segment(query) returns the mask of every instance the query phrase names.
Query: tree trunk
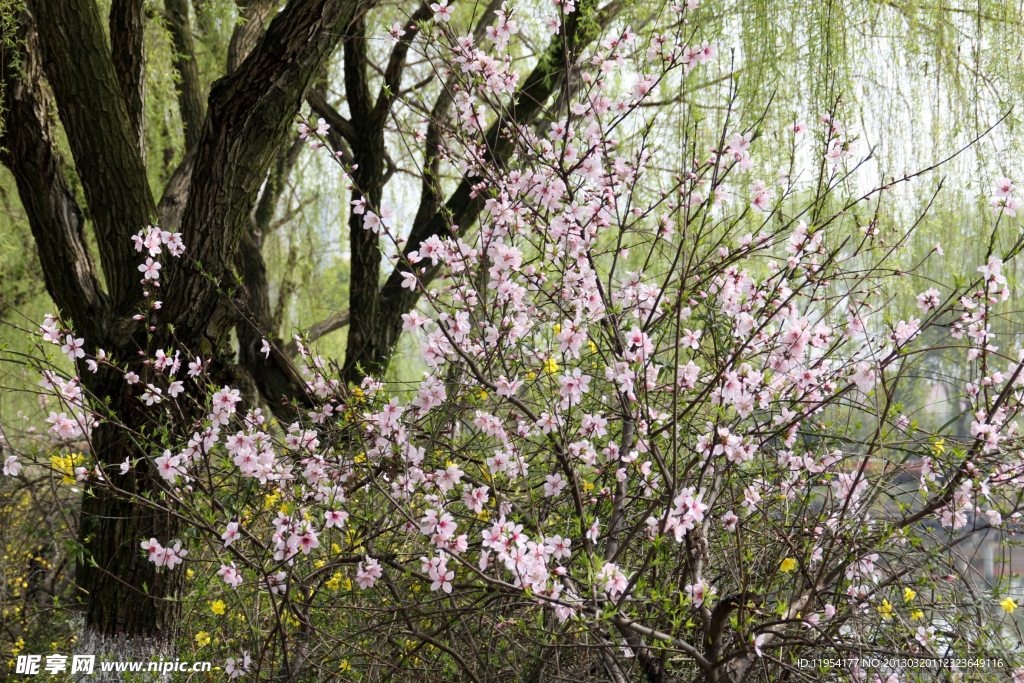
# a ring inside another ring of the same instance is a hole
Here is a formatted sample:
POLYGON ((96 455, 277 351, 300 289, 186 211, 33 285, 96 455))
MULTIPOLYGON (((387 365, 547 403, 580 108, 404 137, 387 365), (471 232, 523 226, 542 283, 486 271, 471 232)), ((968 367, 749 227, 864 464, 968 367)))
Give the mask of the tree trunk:
MULTIPOLYGON (((4 51, 3 85, 12 96, 6 108, 0 159, 12 171, 35 238, 49 294, 86 342, 87 353, 102 348, 124 369, 142 375, 141 387, 152 380, 153 367, 143 362, 158 350, 211 360, 211 381, 221 386, 235 381, 228 334, 246 308, 245 292, 233 287, 236 250, 275 152, 280 147, 311 82, 333 53, 355 10, 355 0, 294 0, 274 18, 264 36, 254 25, 234 50, 238 69, 212 86, 207 116, 199 129, 194 83, 189 83, 189 136, 194 145, 167 187, 159 215, 183 233, 187 252, 181 262, 163 260, 162 310, 151 312, 152 335, 133 317, 143 300, 137 267, 141 259, 130 237, 158 220, 141 150, 142 24, 138 0, 115 0, 108 44, 96 0, 31 0, 22 20, 24 69, 13 69, 13 51, 4 51), (47 89, 41 84, 44 69, 55 98, 89 207, 107 290, 101 287, 83 232, 83 218, 63 173, 47 111, 47 89)), ((75 577, 85 598, 84 642, 94 644, 92 652, 118 652, 120 660, 172 654, 182 607, 178 599, 186 571, 161 569, 149 561, 139 544, 153 536, 165 545, 182 539, 171 502, 160 495, 165 484, 151 466, 152 435, 167 427, 170 448, 187 438, 197 414, 172 417, 157 406, 145 407, 117 370, 103 369, 94 374, 78 368, 83 384, 104 413, 92 435, 93 456, 119 492, 85 491, 79 530, 84 552, 75 577), (135 467, 122 477, 118 466, 128 457, 135 467)), ((204 388, 187 379, 184 388, 193 398, 202 399, 204 388)), ((187 32, 187 13, 177 12, 177 28, 187 32)), ((252 293, 257 309, 266 291, 252 293)))

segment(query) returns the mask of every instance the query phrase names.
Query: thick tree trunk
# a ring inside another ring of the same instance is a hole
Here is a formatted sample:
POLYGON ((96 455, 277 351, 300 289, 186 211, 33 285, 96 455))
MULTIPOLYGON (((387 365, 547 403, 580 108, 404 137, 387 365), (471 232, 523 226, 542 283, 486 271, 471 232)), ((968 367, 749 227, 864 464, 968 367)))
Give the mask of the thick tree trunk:
MULTIPOLYGON (((353 158, 358 167, 353 174, 354 186, 352 200, 366 199, 366 211, 379 212, 383 193, 383 177, 385 162, 383 126, 373 115, 373 105, 367 79, 366 32, 365 21, 359 20, 344 44, 346 91, 353 129, 352 150, 353 158)), ((352 212, 349 218, 349 230, 351 254, 351 270, 349 290, 350 309, 353 313, 349 326, 343 376, 345 381, 358 383, 366 374, 377 376, 380 369, 379 359, 374 354, 379 301, 378 293, 381 263, 378 234, 363 227, 363 216, 352 212)))
MULTIPOLYGON (((314 75, 322 70, 354 13, 355 0, 294 0, 275 17, 263 38, 256 32, 236 46, 237 71, 213 84, 208 115, 200 128, 192 83, 186 108, 194 146, 170 182, 159 210, 166 227, 181 227, 187 251, 182 263, 164 260, 163 309, 151 312, 152 336, 132 317, 142 300, 137 253, 130 237, 158 219, 141 150, 142 21, 137 0, 115 0, 108 45, 96 0, 29 0, 40 40, 25 40, 26 69, 14 70, 5 51, 4 87, 12 96, 5 119, 2 160, 13 172, 35 238, 50 295, 85 340, 89 353, 103 347, 120 365, 150 381, 153 368, 142 363, 158 349, 211 359, 212 382, 225 385, 234 381, 228 335, 245 308, 242 292, 232 290, 234 256, 261 184, 314 75), (41 63, 54 93, 93 222, 107 290, 101 288, 84 239, 82 215, 63 175, 47 113, 41 63)), ((154 537, 166 546, 180 535, 171 502, 159 495, 165 482, 150 469, 153 454, 135 445, 166 426, 174 443, 187 436, 195 414, 173 419, 156 406, 146 409, 118 371, 102 370, 96 374, 80 371, 84 385, 107 413, 92 436, 93 455, 120 493, 86 490, 82 506, 80 536, 85 552, 75 578, 85 596, 84 639, 102 653, 114 644, 124 660, 172 654, 181 607, 177 598, 186 572, 158 569, 140 548, 141 541, 154 537), (123 477, 118 467, 127 457, 137 464, 123 477)), ((187 31, 187 14, 178 9, 176 27, 187 31)), ((192 398, 203 398, 196 382, 185 381, 192 398)), ((21 26, 32 37, 27 19, 21 26)))
MULTIPOLYGON (((161 512, 125 496, 99 491, 88 491, 83 498, 80 519, 80 540, 85 550, 85 557, 76 570, 77 583, 88 592, 85 623, 95 633, 114 639, 148 639, 151 644, 173 641, 182 610, 178 597, 186 572, 158 569, 146 556, 140 547, 140 539, 158 538, 164 545, 179 537, 179 525, 176 518, 168 512, 161 512)), ((106 465, 105 471, 114 484, 131 495, 152 496, 160 487, 144 458, 128 475, 121 476, 116 464, 130 456, 133 460, 140 456, 121 428, 105 422, 96 431, 93 442, 98 455, 106 465)), ((166 643, 160 649, 173 650, 166 643)))

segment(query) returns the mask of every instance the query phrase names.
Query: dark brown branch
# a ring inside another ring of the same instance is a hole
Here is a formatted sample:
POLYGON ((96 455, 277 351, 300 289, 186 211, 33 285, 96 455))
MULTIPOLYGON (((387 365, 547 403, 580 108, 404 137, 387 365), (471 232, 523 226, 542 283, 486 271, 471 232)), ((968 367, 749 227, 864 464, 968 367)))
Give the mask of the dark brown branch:
POLYGON ((293 421, 297 414, 291 403, 295 401, 309 408, 312 404, 304 389, 304 383, 288 355, 281 352, 282 344, 274 333, 265 266, 261 253, 253 235, 247 232, 241 241, 235 256, 236 267, 241 274, 245 291, 245 304, 243 317, 236 326, 239 348, 239 362, 279 420, 293 421), (269 357, 262 350, 264 337, 273 343, 269 357))
POLYGON ((433 13, 428 3, 424 2, 406 22, 405 34, 398 41, 391 53, 388 64, 384 72, 384 81, 374 106, 372 116, 375 121, 381 123, 386 119, 394 102, 401 90, 401 81, 405 66, 409 48, 411 44, 418 34, 419 29, 418 24, 430 18, 433 13))
POLYGON ((239 12, 239 21, 234 30, 228 47, 227 74, 233 73, 257 45, 264 32, 264 24, 269 17, 276 4, 276 0, 240 0, 237 4, 239 12))
POLYGON ((36 243, 48 292, 63 314, 73 319, 76 327, 95 339, 100 335, 105 324, 107 300, 97 278, 85 239, 83 217, 62 170, 53 129, 47 117, 48 97, 42 82, 42 73, 35 30, 28 13, 22 13, 19 22, 19 38, 22 48, 20 73, 15 66, 16 50, 4 51, 2 86, 7 94, 0 144, 0 160, 13 174, 36 243))
POLYGON ((109 27, 112 61, 119 85, 124 98, 130 123, 135 136, 140 156, 145 160, 145 116, 144 111, 145 93, 144 0, 112 0, 109 17, 109 27))
MULTIPOLYGON (((193 176, 181 228, 190 258, 168 272, 167 288, 178 293, 172 302, 165 302, 166 316, 176 321, 176 333, 187 339, 226 336, 222 296, 232 288, 234 256, 268 170, 314 77, 329 59, 354 12, 356 0, 294 0, 274 18, 257 46, 234 72, 213 84, 202 135, 195 154, 193 176)), ((218 348, 224 339, 215 338, 218 348)))
MULTIPOLYGON (((320 338, 332 332, 347 326, 350 320, 349 310, 345 310, 334 314, 327 318, 316 323, 309 328, 306 334, 306 340, 309 342, 314 342, 320 338)), ((298 343, 294 339, 285 344, 285 352, 289 357, 294 358, 299 355, 298 343)))
POLYGON ((165 0, 166 24, 171 36, 174 49, 174 66, 178 79, 175 85, 177 93, 179 108, 184 130, 186 152, 192 150, 198 141, 204 115, 204 106, 195 55, 190 21, 188 0, 165 0))
POLYGON ((105 278, 114 309, 126 312, 141 297, 136 266, 139 258, 129 237, 154 221, 156 212, 138 142, 106 43, 101 17, 94 0, 66 0, 61 2, 30 0, 29 6, 36 20, 47 79, 53 90, 93 221, 105 278))
POLYGON ((299 156, 305 145, 297 136, 289 145, 279 148, 276 161, 266 181, 258 203, 253 213, 253 230, 258 231, 257 244, 261 244, 261 240, 267 236, 276 226, 273 221, 281 196, 299 156))
MULTIPOLYGON (((364 199, 368 210, 379 211, 383 195, 383 180, 386 154, 383 121, 373 119, 373 102, 371 98, 367 73, 366 32, 365 22, 361 18, 345 40, 344 69, 347 102, 354 132, 351 144, 355 169, 352 173, 354 183, 352 201, 364 199)), ((381 264, 378 235, 373 231, 363 229, 363 216, 351 211, 349 218, 349 241, 351 255, 349 301, 352 314, 348 331, 346 359, 343 372, 346 381, 358 381, 362 371, 349 361, 349 357, 361 357, 375 346, 375 330, 379 308, 378 290, 381 264)))
POLYGON ((333 107, 327 101, 323 91, 314 88, 307 94, 307 100, 313 112, 331 126, 327 136, 328 142, 336 152, 341 152, 341 158, 347 164, 352 165, 352 154, 349 147, 349 142, 355 138, 355 130, 350 122, 346 119, 333 107))
POLYGON ((180 228, 182 215, 188 200, 191 177, 195 154, 193 149, 187 153, 166 184, 157 208, 159 224, 163 229, 173 232, 178 232, 180 228))

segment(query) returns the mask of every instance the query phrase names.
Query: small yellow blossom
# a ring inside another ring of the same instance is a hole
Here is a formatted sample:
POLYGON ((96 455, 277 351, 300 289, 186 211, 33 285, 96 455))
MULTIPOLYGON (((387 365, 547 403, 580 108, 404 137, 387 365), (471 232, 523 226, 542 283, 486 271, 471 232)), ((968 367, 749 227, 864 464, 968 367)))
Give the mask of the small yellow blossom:
POLYGON ((335 573, 326 583, 327 587, 332 590, 337 590, 341 584, 343 577, 341 573, 335 573))
POLYGON ((561 328, 560 324, 555 323, 553 327, 555 333, 558 334, 561 332, 561 328))
POLYGON ((219 599, 209 604, 211 611, 215 614, 221 615, 225 614, 225 609, 226 605, 223 601, 219 599))
POLYGON ((893 614, 893 606, 887 600, 883 600, 882 605, 878 606, 878 610, 883 619, 887 620, 892 618, 893 614))
POLYGON ((903 593, 903 597, 905 602, 909 602, 914 600, 918 594, 914 590, 909 587, 905 587, 903 593))
POLYGON ((201 647, 208 645, 211 641, 211 638, 207 632, 200 631, 202 632, 197 633, 195 637, 198 646, 201 647))
POLYGON ((65 485, 76 481, 74 473, 75 467, 80 465, 85 461, 81 453, 77 453, 66 456, 54 455, 50 457, 51 466, 57 473, 62 475, 62 481, 65 485))
POLYGON ((1018 605, 1015 601, 1008 597, 1006 597, 1000 601, 1000 607, 1005 611, 1012 614, 1018 605))
POLYGON ((786 558, 781 562, 780 567, 781 572, 789 572, 793 570, 797 567, 797 563, 795 559, 791 558, 786 558))
POLYGON ((548 374, 553 374, 558 371, 559 367, 556 360, 553 358, 548 358, 543 367, 544 371, 548 374))
POLYGON ((533 372, 529 372, 527 376, 529 380, 533 380, 536 378, 536 374, 533 372))
POLYGON ((911 614, 910 619, 912 620, 916 620, 923 617, 924 616, 923 612, 919 610, 916 610, 911 614))
POLYGON ((597 348, 594 342, 588 340, 588 342, 591 353, 597 353, 597 348))

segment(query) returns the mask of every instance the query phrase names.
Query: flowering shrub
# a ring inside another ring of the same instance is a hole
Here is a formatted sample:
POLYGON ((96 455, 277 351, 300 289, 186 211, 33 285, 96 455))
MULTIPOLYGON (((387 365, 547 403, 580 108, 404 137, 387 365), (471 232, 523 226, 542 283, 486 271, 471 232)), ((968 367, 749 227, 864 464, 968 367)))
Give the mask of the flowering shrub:
MULTIPOLYGON (((856 149, 835 108, 816 125, 792 127, 818 172, 810 191, 793 176, 769 182, 755 174, 758 124, 712 130, 695 119, 680 151, 659 142, 643 104, 717 56, 684 20, 644 38, 621 26, 580 59, 579 83, 540 129, 506 127, 500 135, 501 154, 479 134, 513 102, 519 80, 509 46, 518 30, 515 8, 500 9, 481 46, 451 30, 452 7, 433 3, 433 25, 422 27, 424 57, 456 75, 456 113, 438 153, 484 203, 479 226, 405 246, 392 208, 373 204, 354 183, 352 211, 394 251, 407 288, 420 294, 419 306, 403 316, 405 334, 416 335, 429 371, 415 387, 389 386, 374 376, 348 387, 298 340, 313 408, 292 424, 278 425, 213 376, 197 349, 146 349, 141 362, 90 352, 59 317, 47 317, 40 333, 82 372, 117 371, 153 428, 133 434, 139 453, 121 463, 73 461, 76 484, 130 496, 119 480, 145 460, 162 493, 137 504, 172 508, 184 524, 181 537, 139 539, 139 550, 164 571, 217 576, 218 598, 231 607, 230 678, 300 672, 306 661, 340 675, 397 675, 405 679, 534 680, 547 669, 578 680, 773 680, 800 659, 844 659, 813 674, 824 680, 915 680, 931 670, 867 664, 875 655, 1002 657, 1004 668, 979 673, 1001 681, 1017 663, 997 623, 966 618, 998 604, 1000 595, 974 595, 954 580, 945 555, 968 535, 1017 517, 1022 463, 1017 437, 1023 352, 997 348, 988 321, 1009 295, 1003 264, 1018 255, 1021 239, 995 239, 1019 205, 1008 179, 996 183, 995 225, 989 257, 961 287, 922 290, 915 315, 897 316, 881 295, 893 246, 871 218, 890 186, 844 201, 838 188, 856 149), (970 440, 919 429, 901 416, 894 398, 909 366, 934 346, 932 331, 968 350, 972 379, 962 390, 974 417, 970 440), (853 439, 846 426, 853 414, 873 424, 868 440, 853 439), (920 481, 913 491, 896 482, 909 472, 920 481)), ((60 407, 49 410, 51 446, 87 443, 95 425, 119 420, 84 394, 80 380, 45 368, 41 386, 60 407)), ((135 316, 157 330, 162 258, 189 258, 180 236, 151 226, 135 236, 147 305, 135 316)), ((322 119, 299 130, 319 150, 329 127, 322 119)), ((32 457, 10 455, 3 474, 23 477, 32 457)), ((546 22, 555 33, 575 7, 558 2, 546 22)), ((396 23, 384 38, 399 40, 406 32, 396 23)), ((695 2, 673 10, 683 20, 695 2)))

